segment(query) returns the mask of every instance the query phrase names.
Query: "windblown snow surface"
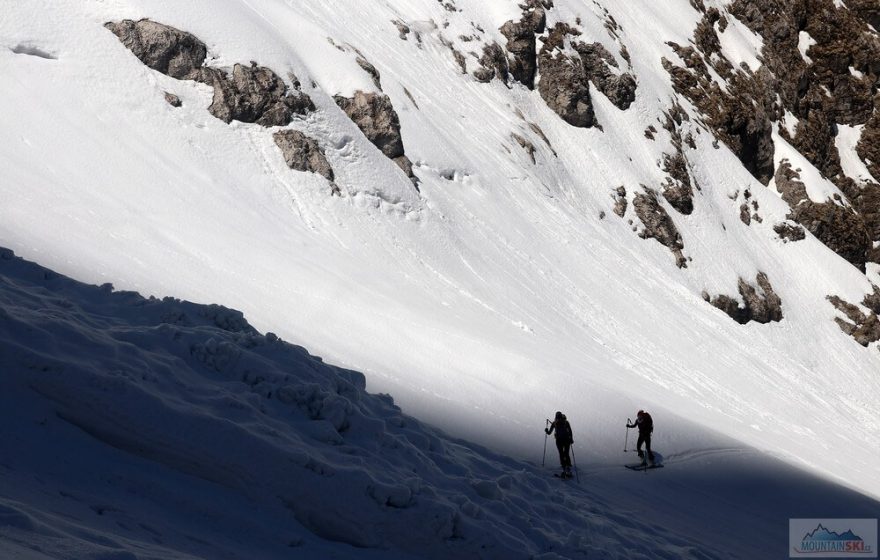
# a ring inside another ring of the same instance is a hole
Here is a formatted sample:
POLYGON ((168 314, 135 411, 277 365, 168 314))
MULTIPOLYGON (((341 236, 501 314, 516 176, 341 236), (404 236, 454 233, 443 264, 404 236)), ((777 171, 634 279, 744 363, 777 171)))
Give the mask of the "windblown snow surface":
POLYGON ((878 502, 720 438, 665 456, 665 469, 639 473, 594 462, 576 443, 577 481, 549 478, 548 470, 448 436, 400 411, 390 396, 366 393, 364 374, 330 365, 271 334, 261 335, 237 311, 165 298, 161 300, 74 281, 0 250, 0 506, 0 557, 21 559, 418 558, 772 558, 785 556, 788 517, 873 515, 878 502))
MULTIPOLYGON (((504 508, 520 508, 528 522, 501 527, 492 506, 436 499, 467 524, 466 537, 529 555, 549 550, 551 541, 569 551, 612 550, 641 536, 662 540, 657 555, 679 556, 715 518, 714 543, 726 523, 690 502, 734 499, 737 519, 764 526, 755 508, 771 511, 773 539, 782 538, 810 479, 838 516, 857 517, 864 500, 825 481, 831 480, 874 498, 880 496, 880 353, 858 345, 835 325, 830 293, 857 303, 880 278, 871 267, 867 277, 813 238, 786 244, 771 229, 791 211, 776 193, 757 182, 728 149, 692 120, 683 124, 697 143, 687 160, 700 184, 692 215, 676 217, 688 262, 681 270, 668 250, 611 213, 618 185, 632 194, 666 179, 656 164, 670 145, 668 134, 645 138, 675 98, 660 57, 676 59, 666 40, 686 44, 699 17, 687 1, 638 3, 556 0, 549 22, 581 20, 585 36, 619 53, 604 26, 607 10, 617 23, 639 85, 632 108, 621 112, 599 93, 592 97, 600 128, 572 128, 549 109, 536 91, 463 75, 449 48, 472 50, 461 38, 483 29, 484 40, 505 43, 497 28, 520 13, 515 1, 456 0, 454 11, 433 0, 370 2, 49 0, 3 3, 0 21, 0 243, 29 259, 80 281, 240 308, 258 330, 270 330, 339 366, 363 372, 370 392, 390 393, 407 414, 509 456, 540 463, 545 418, 562 409, 572 419, 578 461, 598 473, 620 468, 625 419, 641 407, 651 411, 657 425, 655 445, 669 460, 728 447, 721 469, 663 469, 650 478, 666 487, 608 474, 600 484, 548 488, 527 466, 457 442, 442 471, 466 480, 472 471, 518 490, 504 508), (332 196, 323 177, 289 170, 265 127, 217 120, 208 111, 210 87, 167 77, 144 66, 102 24, 145 17, 193 33, 208 45, 210 64, 219 68, 254 60, 283 76, 293 71, 318 109, 289 125, 319 139, 334 169, 341 196, 332 196), (403 141, 420 182, 418 190, 335 105, 332 96, 377 87, 356 62, 356 49, 375 66, 401 120, 403 141), (736 295, 738 278, 751 280, 764 271, 784 304, 780 323, 740 325, 702 300, 701 293, 736 295), (767 469, 776 501, 751 502, 738 490, 767 469), (627 516, 654 491, 659 528, 633 525, 627 516), (748 187, 760 206, 763 223, 742 224, 736 195, 748 187), (511 136, 512 131, 535 144, 535 164, 511 136), (180 96, 184 106, 174 109, 163 100, 164 90, 180 96), (403 41, 393 21, 406 22, 411 32, 403 41), (569 513, 543 511, 560 503, 569 513)), ((305 451, 282 453, 285 438, 334 437, 328 427, 279 427, 282 405, 243 391, 244 366, 232 365, 233 405, 223 405, 222 374, 177 373, 177 361, 162 357, 169 374, 143 383, 108 381, 114 368, 81 366, 37 378, 3 375, 22 394, 4 393, 4 415, 28 409, 36 389, 53 428, 44 432, 30 415, 11 450, 16 454, 33 442, 33 456, 7 461, 5 490, 11 527, 37 534, 77 528, 90 504, 56 492, 83 486, 95 502, 110 478, 108 493, 139 495, 138 511, 159 511, 148 481, 156 492, 229 539, 229 552, 248 526, 280 536, 288 526, 272 513, 301 498, 321 512, 322 485, 287 480, 314 456, 305 451), (26 513, 41 481, 48 481, 45 511, 57 512, 51 523, 26 513), (119 473, 91 471, 90 452, 119 473), (115 391, 134 391, 138 405, 128 409, 115 391), (28 483, 25 472, 38 464, 47 471, 28 483), (271 418, 247 424, 263 405, 271 418), (200 429, 199 413, 217 423, 200 429)), ((350 454, 344 444, 330 454, 329 465, 370 463, 345 495, 357 512, 373 480, 415 493, 404 476, 378 476, 412 467, 436 432, 425 428, 409 451, 395 451, 380 469, 360 451, 401 434, 373 427, 350 454)), ((311 520, 290 512, 319 536, 332 539, 344 528, 404 551, 421 536, 371 529, 360 517, 311 520)), ((152 351, 176 352, 144 335, 141 363, 128 365, 129 346, 104 341, 120 372, 153 370, 152 351)), ((265 345, 255 358, 277 379, 293 359, 297 370, 314 363, 303 352, 265 345)), ((174 538, 156 535, 137 541, 196 551, 199 537, 180 530, 174 538)), ((742 61, 758 60, 754 38, 740 32, 725 48, 742 61)), ((49 358, 75 349, 48 343, 35 351, 49 358)), ((382 419, 394 416, 380 398, 368 406, 382 419)), ((353 376, 328 367, 330 381, 353 376)), ((304 530, 305 542, 329 547, 304 530)), ((156 319, 150 336, 165 335, 156 319)), ((98 333, 82 341, 101 345, 98 333)))

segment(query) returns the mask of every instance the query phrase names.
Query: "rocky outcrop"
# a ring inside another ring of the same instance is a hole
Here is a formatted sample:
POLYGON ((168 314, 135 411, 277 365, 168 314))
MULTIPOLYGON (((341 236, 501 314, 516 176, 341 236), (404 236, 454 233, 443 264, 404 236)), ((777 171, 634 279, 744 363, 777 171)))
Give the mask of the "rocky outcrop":
POLYGON ((864 272, 867 253, 870 239, 863 220, 851 207, 832 201, 817 204, 808 197, 805 185, 801 182, 799 172, 793 169, 787 160, 782 160, 775 176, 776 189, 793 210, 789 217, 806 228, 823 243, 864 272))
POLYGON ((865 347, 874 342, 880 340, 880 320, 878 316, 880 312, 880 291, 875 287, 873 293, 867 295, 863 300, 862 305, 867 308, 867 313, 859 307, 842 299, 838 296, 827 296, 828 301, 839 311, 845 315, 846 319, 836 316, 835 321, 843 332, 851 336, 860 344, 865 347))
POLYGON ((201 80, 214 87, 213 102, 209 107, 211 114, 227 123, 236 120, 242 122, 259 124, 263 126, 284 126, 291 122, 293 114, 304 114, 315 109, 311 100, 307 95, 296 90, 291 91, 279 76, 270 69, 252 62, 249 66, 235 63, 231 75, 219 69, 207 68, 203 71, 201 80))
POLYGON ((524 149, 529 156, 533 164, 537 163, 536 162, 535 154, 536 150, 535 146, 528 140, 520 135, 515 133, 511 133, 511 137, 524 149))
POLYGON ((334 182, 334 173, 323 151, 315 140, 296 130, 281 130, 272 135, 276 144, 281 150, 286 163, 291 169, 315 173, 324 177, 330 182, 334 182))
POLYGON ((566 35, 578 34, 574 29, 562 23, 558 23, 550 32, 540 52, 539 61, 541 76, 538 86, 539 92, 546 104, 566 122, 577 127, 591 127, 596 123, 589 88, 589 82, 580 57, 567 55, 562 50, 566 35))
POLYGON ((534 80, 537 69, 537 58, 536 35, 544 33, 546 24, 546 15, 544 6, 534 0, 523 5, 523 16, 521 20, 515 22, 511 20, 504 23, 500 30, 507 40, 506 49, 511 55, 508 61, 509 70, 514 79, 523 84, 530 89, 534 89, 534 80))
POLYGON ((126 20, 105 24, 133 54, 149 67, 177 79, 197 80, 213 87, 213 100, 208 110, 216 117, 228 123, 234 120, 266 126, 282 126, 290 123, 293 114, 304 114, 315 109, 309 96, 299 91, 299 83, 292 74, 293 91, 269 68, 259 66, 253 61, 250 65, 234 64, 231 75, 223 70, 204 66, 207 50, 203 42, 191 34, 153 21, 143 19, 138 21, 126 20))
POLYGON ((360 129, 371 143, 375 145, 387 157, 395 162, 411 179, 415 179, 412 169, 412 164, 405 154, 404 147, 400 132, 400 125, 399 118, 388 96, 380 93, 367 93, 359 90, 350 98, 339 96, 334 96, 336 103, 360 129))
POLYGON ((105 27, 114 33, 127 48, 147 66, 162 73, 177 79, 198 79, 207 53, 206 45, 192 34, 158 23, 145 19, 137 21, 129 20, 105 23, 105 27))
POLYGON ((557 23, 549 32, 538 57, 541 78, 538 86, 539 92, 550 108, 570 124, 580 127, 590 127, 596 125, 589 87, 590 82, 619 109, 626 110, 635 99, 636 81, 632 75, 620 71, 619 66, 613 55, 599 43, 588 44, 575 39, 581 33, 565 23, 557 23), (566 52, 567 41, 575 52, 566 52))
POLYGON ((482 55, 479 60, 480 67, 474 71, 473 75, 476 80, 483 83, 487 83, 496 78, 506 83, 509 75, 508 61, 505 53, 502 47, 493 41, 492 43, 484 45, 482 55))
POLYGON ((669 249, 675 255, 677 267, 686 268, 686 259, 682 252, 684 247, 682 239, 673 220, 659 202, 656 193, 652 190, 644 187, 646 192, 637 194, 633 201, 634 210, 644 226, 644 230, 638 234, 643 238, 653 238, 669 249))
POLYGON ((590 81, 616 106, 622 110, 628 109, 631 104, 635 99, 636 83, 635 78, 627 73, 620 73, 618 64, 614 57, 602 44, 597 42, 590 44, 580 42, 573 45, 580 56, 584 69, 590 81))
POLYGON ((628 205, 626 194, 626 190, 624 186, 618 186, 613 196, 614 202, 613 212, 621 218, 625 215, 628 205))
POLYGON ((741 278, 738 281, 738 290, 742 300, 742 304, 735 298, 725 295, 719 295, 711 298, 708 293, 703 292, 703 299, 724 312, 738 323, 743 324, 753 321, 760 323, 779 322, 783 317, 781 299, 774 291, 766 273, 758 272, 756 279, 757 287, 750 284, 741 278))
POLYGON ((663 127, 669 132, 672 145, 674 149, 673 155, 664 153, 661 168, 668 176, 662 187, 662 194, 674 209, 685 215, 691 214, 693 210, 693 187, 687 161, 683 147, 683 141, 680 131, 683 122, 689 120, 687 113, 676 102, 665 115, 666 119, 663 127))
POLYGON ((801 226, 787 222, 782 222, 773 226, 774 232, 785 242, 793 242, 805 239, 805 231, 801 226))
POLYGON ((182 106, 182 102, 178 96, 172 93, 168 92, 164 92, 164 98, 167 103, 173 107, 178 108, 182 106))

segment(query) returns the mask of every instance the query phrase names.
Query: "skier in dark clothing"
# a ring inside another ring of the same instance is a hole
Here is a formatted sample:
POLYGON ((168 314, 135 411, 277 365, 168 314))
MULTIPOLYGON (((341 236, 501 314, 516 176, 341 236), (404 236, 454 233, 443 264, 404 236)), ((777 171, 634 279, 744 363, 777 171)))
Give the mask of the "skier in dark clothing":
POLYGON ((653 421, 650 414, 642 410, 638 410, 636 421, 627 424, 627 428, 638 428, 639 434, 637 445, 637 451, 640 458, 645 462, 645 456, 641 449, 643 442, 645 445, 648 459, 653 465, 654 461, 654 455, 651 449, 651 437, 653 430, 653 421))
POLYGON ((555 431, 555 441, 559 454, 561 466, 563 470, 561 478, 572 478, 571 468, 572 464, 570 454, 570 448, 573 443, 573 437, 570 425, 565 415, 561 412, 557 411, 555 415, 555 419, 545 431, 548 436, 555 431))

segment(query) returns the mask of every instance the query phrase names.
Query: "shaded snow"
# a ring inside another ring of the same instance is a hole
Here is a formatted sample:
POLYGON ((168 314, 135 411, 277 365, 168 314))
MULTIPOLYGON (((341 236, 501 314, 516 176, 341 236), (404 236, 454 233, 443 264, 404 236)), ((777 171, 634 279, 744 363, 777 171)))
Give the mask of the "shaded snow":
MULTIPOLYGON (((363 374, 327 365, 301 348, 255 331, 238 311, 166 298, 160 300, 76 282, 0 250, 0 526, 0 557, 25 560, 146 559, 417 558, 758 558, 786 546, 788 517, 872 515, 878 504, 711 433, 674 442, 668 426, 682 421, 659 413, 656 445, 663 449, 665 468, 645 473, 627 471, 619 464, 635 460, 617 450, 618 466, 593 463, 587 447, 574 447, 580 482, 550 478, 556 460, 550 443, 546 468, 500 455, 427 426, 395 406, 390 396, 365 393, 363 374)), ((534 444, 542 443, 538 424, 534 444)))

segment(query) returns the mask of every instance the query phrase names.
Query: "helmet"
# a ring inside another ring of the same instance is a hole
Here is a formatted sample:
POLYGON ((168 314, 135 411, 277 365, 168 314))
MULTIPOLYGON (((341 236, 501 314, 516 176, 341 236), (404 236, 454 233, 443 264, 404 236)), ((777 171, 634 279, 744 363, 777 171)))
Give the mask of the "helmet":
POLYGON ((646 413, 642 410, 639 410, 637 414, 637 416, 642 416, 646 413))
POLYGON ((564 416, 562 412, 561 411, 557 411, 555 414, 555 418, 558 419, 562 418, 564 416))

